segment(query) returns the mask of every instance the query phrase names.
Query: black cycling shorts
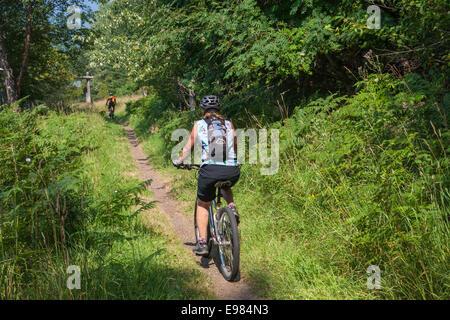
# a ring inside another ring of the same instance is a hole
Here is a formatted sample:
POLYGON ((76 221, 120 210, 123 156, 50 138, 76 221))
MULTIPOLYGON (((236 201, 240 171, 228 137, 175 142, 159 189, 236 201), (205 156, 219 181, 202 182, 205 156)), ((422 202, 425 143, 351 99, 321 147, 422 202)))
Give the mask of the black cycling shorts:
MULTIPOLYGON (((197 197, 201 200, 207 202, 211 201, 215 198, 215 194, 216 190, 214 185, 219 181, 232 181, 232 186, 238 181, 240 174, 240 168, 237 166, 230 166, 222 165, 206 164, 201 167, 199 172, 198 183, 197 197)), ((224 187, 225 190, 231 187, 224 187)))

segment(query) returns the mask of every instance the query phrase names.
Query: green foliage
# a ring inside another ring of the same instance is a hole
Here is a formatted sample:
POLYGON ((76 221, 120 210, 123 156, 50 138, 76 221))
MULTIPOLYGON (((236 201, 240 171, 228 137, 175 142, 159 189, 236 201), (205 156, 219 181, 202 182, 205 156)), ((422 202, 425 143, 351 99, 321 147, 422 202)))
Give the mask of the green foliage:
POLYGON ((177 87, 177 80, 195 90, 197 97, 213 93, 225 96, 225 105, 234 111, 256 105, 257 115, 264 114, 271 119, 279 120, 280 116, 274 109, 283 100, 289 113, 301 102, 301 97, 310 96, 319 91, 324 93, 343 91, 352 93, 353 77, 366 62, 369 50, 385 65, 403 75, 415 71, 424 75, 430 70, 448 73, 447 51, 448 45, 447 33, 450 25, 448 1, 441 0, 427 1, 387 1, 379 4, 382 20, 381 30, 372 30, 366 27, 368 1, 283 1, 257 1, 253 0, 216 2, 193 1, 185 2, 158 1, 112 1, 100 10, 93 28, 95 40, 91 57, 92 63, 96 65, 112 65, 119 70, 126 70, 128 74, 153 86, 160 97, 169 102, 183 102, 177 87), (109 16, 121 16, 119 24, 109 24, 109 16))
POLYGON ((105 99, 111 91, 116 97, 134 93, 140 88, 138 82, 129 79, 126 74, 121 71, 114 70, 111 66, 106 66, 102 68, 95 68, 91 70, 91 74, 93 74, 96 76, 92 82, 92 90, 91 92, 93 100, 101 99, 105 99))
MULTIPOLYGON (((91 9, 83 0, 32 0, 30 46, 21 86, 21 97, 30 96, 30 100, 35 103, 44 101, 51 106, 62 100, 67 99, 67 95, 70 90, 69 86, 77 72, 76 61, 85 46, 84 40, 89 31, 84 27, 79 29, 66 27, 69 14, 65 13, 70 5, 78 5, 81 9, 81 18, 84 23, 90 21, 92 13, 91 9)), ((27 10, 29 1, 4 0, 0 2, 0 21, 2 26, 0 32, 3 39, 9 64, 13 70, 14 76, 18 77, 22 65, 26 35, 27 10)))
POLYGON ((60 116, 43 105, 31 111, 17 112, 7 109, 0 112, 0 284, 3 298, 16 299, 120 299, 175 299, 208 295, 200 288, 192 289, 190 282, 199 279, 200 275, 177 268, 166 251, 170 249, 166 237, 158 231, 144 227, 140 213, 154 205, 152 201, 145 200, 142 195, 150 181, 142 183, 122 173, 135 171, 122 126, 106 122, 97 115, 78 113, 60 116), (66 288, 67 265, 79 265, 82 273, 82 289, 71 291, 66 288), (184 278, 175 286, 170 278, 184 278))
MULTIPOLYGON (((103 97, 111 90, 117 95, 133 92, 141 85, 149 86, 153 92, 146 98, 129 103, 121 117, 132 125, 153 161, 161 167, 168 166, 171 148, 178 142, 171 140, 172 131, 181 128, 190 130, 200 111, 182 111, 189 91, 198 97, 213 93, 222 97, 224 114, 238 127, 267 127, 280 130, 280 172, 272 176, 260 176, 258 167, 244 165, 236 196, 243 216, 242 243, 244 272, 268 298, 419 298, 448 299, 448 264, 449 138, 447 119, 450 96, 448 92, 448 58, 449 2, 444 0, 380 1, 381 30, 367 29, 367 1, 329 1, 309 0, 275 1, 237 0, 217 2, 203 1, 129 0, 103 1, 87 38, 83 38, 84 31, 71 38, 72 33, 59 31, 63 18, 52 26, 45 20, 59 2, 43 1, 38 10, 42 22, 32 35, 36 42, 31 48, 30 63, 24 83, 25 92, 33 94, 33 99, 41 98, 46 90, 68 81, 71 72, 84 73, 87 65, 96 76, 93 94, 103 97), (366 267, 372 264, 381 266, 383 289, 374 293, 366 289, 366 267), (75 57, 87 43, 90 47, 71 64, 70 57, 75 57)), ((100 261, 118 242, 130 241, 136 230, 123 229, 134 216, 129 207, 143 204, 137 194, 144 188, 133 181, 122 183, 121 169, 105 153, 116 146, 114 139, 105 139, 105 132, 118 134, 113 125, 106 130, 87 115, 60 116, 42 107, 18 115, 10 110, 0 111, 0 205, 2 241, 1 272, 4 280, 11 270, 16 270, 18 284, 30 279, 24 274, 44 249, 64 257, 65 247, 77 252, 89 247, 98 264, 93 274, 105 273, 115 280, 128 270, 126 283, 142 282, 141 270, 148 270, 145 276, 158 281, 151 269, 163 272, 164 266, 157 255, 141 254, 130 264, 126 255, 118 265, 113 257, 100 261), (103 176, 109 165, 115 169, 103 176)), ((20 63, 24 29, 14 23, 5 25, 7 44, 15 69, 20 63)), ((154 292, 146 285, 138 287, 139 297, 181 297, 168 283, 159 283, 154 292)), ((10 6, 4 13, 12 21, 24 21, 24 3, 6 2, 10 6)), ((186 199, 195 186, 193 179, 183 181, 189 173, 179 173, 176 188, 186 199)), ((103 278, 103 283, 91 291, 110 297, 113 285, 103 278)), ((125 293, 113 297, 129 297, 135 286, 119 286, 125 293)), ((172 270, 164 275, 186 275, 172 270)))
MULTIPOLYGON (((2 154, 0 184, 0 193, 2 224, 2 254, 9 256, 14 255, 15 246, 19 245, 30 250, 39 250, 44 246, 57 247, 66 245, 67 233, 83 227, 88 220, 107 213, 106 209, 93 211, 92 188, 83 178, 82 173, 86 168, 82 161, 82 155, 99 148, 98 132, 92 130, 87 116, 75 114, 63 118, 52 111, 45 116, 40 116, 40 113, 47 113, 48 109, 42 106, 30 112, 17 113, 7 109, 0 113, 1 133, 2 138, 0 148, 2 154)), ((128 207, 132 204, 139 204, 135 188, 127 187, 112 201, 119 208, 128 207)), ((109 215, 119 214, 122 210, 109 211, 109 215)))
MULTIPOLYGON (((392 298, 445 299, 449 297, 447 264, 449 256, 449 233, 448 216, 450 181, 448 177, 449 163, 448 156, 450 143, 445 112, 439 103, 447 93, 439 77, 428 81, 417 74, 408 74, 403 81, 386 74, 372 74, 356 84, 359 93, 351 96, 340 96, 333 94, 323 98, 311 99, 295 109, 293 116, 270 126, 280 130, 280 171, 273 176, 260 176, 259 167, 244 164, 241 170, 241 180, 234 189, 241 216, 242 268, 247 277, 258 284, 265 297, 278 299, 321 298, 392 298), (382 289, 371 293, 366 287, 368 265, 378 265, 382 271, 382 289)), ((172 146, 168 132, 192 122, 191 114, 152 113, 155 98, 147 98, 145 103, 138 101, 128 110, 132 125, 137 128, 144 121, 146 127, 157 122, 159 133, 139 135, 153 162, 163 168, 170 166, 168 159, 172 146), (143 108, 149 111, 148 117, 137 117, 143 108)), ((196 182, 191 175, 177 173, 174 191, 190 200, 195 193, 196 182)), ((233 122, 240 114, 234 114, 229 117, 233 122)))

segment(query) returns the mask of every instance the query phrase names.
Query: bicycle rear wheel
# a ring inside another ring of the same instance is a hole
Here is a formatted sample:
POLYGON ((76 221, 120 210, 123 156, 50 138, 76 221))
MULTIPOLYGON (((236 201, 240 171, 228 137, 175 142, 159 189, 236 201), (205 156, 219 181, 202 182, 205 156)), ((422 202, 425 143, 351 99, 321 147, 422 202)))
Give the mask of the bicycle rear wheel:
POLYGON ((219 269, 223 276, 228 281, 232 281, 239 280, 240 247, 239 233, 236 219, 231 209, 227 207, 224 207, 218 210, 219 216, 218 229, 222 244, 218 246, 218 259, 219 257, 218 265, 219 269))

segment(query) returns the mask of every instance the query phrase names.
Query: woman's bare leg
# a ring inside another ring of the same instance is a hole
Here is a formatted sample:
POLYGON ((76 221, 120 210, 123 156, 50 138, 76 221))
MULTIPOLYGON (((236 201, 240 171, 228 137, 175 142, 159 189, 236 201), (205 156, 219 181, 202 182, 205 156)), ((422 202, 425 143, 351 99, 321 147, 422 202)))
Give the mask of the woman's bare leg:
POLYGON ((233 193, 231 188, 227 190, 223 189, 221 189, 221 192, 223 197, 227 202, 229 204, 234 204, 233 201, 233 193))
POLYGON ((208 221, 208 212, 211 202, 205 202, 199 199, 198 198, 197 205, 197 224, 199 231, 199 235, 201 239, 205 239, 206 240, 207 229, 208 221))

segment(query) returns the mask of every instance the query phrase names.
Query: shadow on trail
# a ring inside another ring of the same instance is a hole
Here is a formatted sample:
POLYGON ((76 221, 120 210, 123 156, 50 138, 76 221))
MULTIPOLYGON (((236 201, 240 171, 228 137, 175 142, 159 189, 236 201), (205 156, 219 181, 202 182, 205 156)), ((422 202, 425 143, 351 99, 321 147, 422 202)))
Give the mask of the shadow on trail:
POLYGON ((89 297, 102 297, 105 299, 139 299, 160 300, 183 299, 196 299, 208 297, 209 295, 207 291, 193 285, 199 276, 190 270, 184 270, 167 266, 163 261, 167 256, 158 254, 157 255, 137 258, 133 261, 112 261, 107 264, 86 272, 90 276, 86 283, 86 287, 89 297), (92 281, 97 279, 101 281, 92 281))
POLYGON ((113 238, 111 243, 118 253, 106 256, 106 250, 97 250, 95 255, 90 257, 87 267, 81 270, 82 274, 87 276, 82 278, 83 297, 89 299, 137 299, 156 300, 201 299, 212 297, 207 289, 197 284, 201 275, 200 271, 196 271, 189 267, 174 261, 174 256, 160 243, 165 240, 161 234, 151 227, 139 225, 135 231, 139 233, 139 239, 145 237, 146 242, 138 241, 137 236, 127 238, 117 237, 113 238))
MULTIPOLYGON (((126 134, 128 139, 129 139, 129 141, 134 147, 138 146, 139 142, 136 136, 132 131, 128 130, 126 130, 126 134)), ((143 161, 141 160, 147 160, 145 159, 139 159, 139 160, 143 161)))

